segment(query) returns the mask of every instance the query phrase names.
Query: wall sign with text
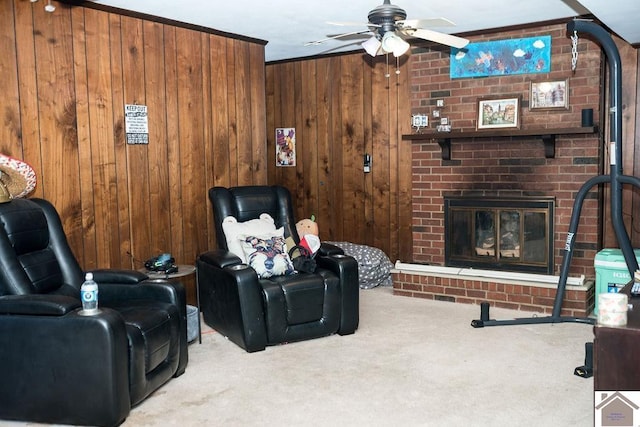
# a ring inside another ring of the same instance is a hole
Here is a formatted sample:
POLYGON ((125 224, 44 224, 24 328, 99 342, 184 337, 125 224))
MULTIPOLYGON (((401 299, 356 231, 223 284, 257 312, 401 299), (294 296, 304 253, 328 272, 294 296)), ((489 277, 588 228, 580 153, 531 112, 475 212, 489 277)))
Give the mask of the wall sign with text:
POLYGON ((126 143, 129 144, 149 144, 148 118, 147 105, 139 105, 125 104, 125 121, 126 143))

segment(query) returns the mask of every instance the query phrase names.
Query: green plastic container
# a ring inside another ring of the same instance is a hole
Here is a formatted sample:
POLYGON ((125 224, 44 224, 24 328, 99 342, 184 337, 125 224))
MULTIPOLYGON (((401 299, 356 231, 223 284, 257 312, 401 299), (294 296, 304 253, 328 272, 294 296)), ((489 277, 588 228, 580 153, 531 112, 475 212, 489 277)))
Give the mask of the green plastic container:
MULTIPOLYGON (((596 273, 596 289, 594 315, 598 315, 598 296, 600 293, 617 292, 628 283, 632 279, 622 253, 621 249, 603 249, 597 253, 594 260, 594 264, 596 273)), ((640 265, 640 249, 634 249, 635 256, 640 265)))

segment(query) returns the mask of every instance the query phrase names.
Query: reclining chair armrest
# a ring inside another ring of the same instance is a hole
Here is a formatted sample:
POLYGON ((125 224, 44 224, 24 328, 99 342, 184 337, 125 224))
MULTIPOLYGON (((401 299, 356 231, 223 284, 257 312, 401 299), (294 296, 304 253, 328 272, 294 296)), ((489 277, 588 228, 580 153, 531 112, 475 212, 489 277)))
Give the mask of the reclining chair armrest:
POLYGON ((180 360, 178 368, 174 376, 179 376, 185 371, 188 361, 188 356, 186 298, 186 292, 182 283, 174 281, 168 281, 164 279, 158 279, 154 280, 145 280, 134 286, 130 284, 104 283, 98 283, 99 293, 99 302, 108 305, 111 303, 117 303, 121 301, 136 300, 148 300, 164 302, 176 305, 180 314, 180 360))
POLYGON ((337 255, 325 256, 317 255, 315 259, 319 267, 324 268, 331 271, 340 278, 340 285, 342 300, 340 327, 337 333, 341 335, 353 334, 358 327, 359 319, 359 287, 358 266, 357 262, 353 257, 342 254, 335 254, 337 255))
POLYGON ((58 316, 66 315, 76 309, 82 307, 80 301, 76 298, 59 295, 7 295, 0 298, 0 314, 58 316))
POLYGON ((318 256, 343 255, 344 253, 343 249, 335 245, 329 243, 323 242, 321 242, 321 245, 317 253, 318 256))
POLYGON ((99 301, 108 302, 113 302, 130 300, 135 299, 144 299, 160 301, 174 304, 186 307, 186 295, 184 287, 182 283, 175 281, 169 281, 165 279, 156 279, 154 280, 145 280, 139 283, 135 286, 125 283, 108 283, 98 282, 99 292, 99 301))
POLYGON ((92 271, 94 279, 97 283, 106 283, 129 284, 137 284, 149 278, 147 275, 139 271, 126 269, 97 269, 92 271))
POLYGON ((129 354, 126 327, 120 315, 111 309, 102 309, 100 313, 89 316, 81 316, 78 309, 61 316, 29 316, 8 314, 0 316, 0 345, 3 355, 3 361, 0 365, 0 394, 3 400, 0 406, 0 419, 28 420, 42 423, 112 426, 121 424, 129 413, 131 408, 129 388, 128 367, 129 354))
POLYGON ((231 252, 221 249, 216 249, 200 254, 198 258, 210 265, 214 266, 221 269, 227 267, 242 264, 242 260, 237 256, 231 252))
POLYGON ((255 270, 240 261, 238 257, 226 254, 222 249, 201 254, 196 261, 197 275, 200 291, 200 298, 202 311, 205 322, 233 342, 248 352, 264 350, 267 344, 266 326, 264 317, 262 289, 255 270))
POLYGON ((182 283, 170 282, 165 279, 150 280, 147 275, 136 270, 114 269, 98 269, 93 271, 94 275, 94 280, 98 283, 99 291, 99 303, 108 304, 137 299, 142 300, 153 300, 175 304, 182 308, 183 304, 186 316, 186 298, 184 288, 182 283))

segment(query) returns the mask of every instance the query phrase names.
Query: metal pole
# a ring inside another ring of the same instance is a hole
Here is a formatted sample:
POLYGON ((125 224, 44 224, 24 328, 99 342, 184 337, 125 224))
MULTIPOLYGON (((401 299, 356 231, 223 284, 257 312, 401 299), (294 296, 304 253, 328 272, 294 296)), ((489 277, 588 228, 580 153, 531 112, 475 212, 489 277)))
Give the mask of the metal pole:
POLYGON ((567 29, 571 34, 575 31, 588 33, 594 36, 601 46, 606 56, 610 74, 610 83, 609 87, 610 105, 609 109, 610 119, 610 145, 611 207, 612 225, 631 276, 639 267, 624 223, 622 209, 622 118, 622 84, 621 61, 618 49, 610 34, 600 26, 591 21, 583 20, 573 20, 567 24, 567 29))

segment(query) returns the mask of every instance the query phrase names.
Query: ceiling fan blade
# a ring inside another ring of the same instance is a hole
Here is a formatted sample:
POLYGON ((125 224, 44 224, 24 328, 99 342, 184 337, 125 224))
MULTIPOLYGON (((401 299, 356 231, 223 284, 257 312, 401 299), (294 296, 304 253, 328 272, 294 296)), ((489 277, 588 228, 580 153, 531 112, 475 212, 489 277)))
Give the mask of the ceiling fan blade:
POLYGON ((406 36, 418 38, 446 45, 460 49, 466 46, 469 42, 469 40, 459 37, 447 34, 426 29, 405 29, 400 32, 406 36))
POLYGON ((445 18, 435 18, 431 19, 407 19, 396 22, 400 27, 405 29, 410 28, 416 29, 421 28, 445 27, 449 27, 457 25, 455 23, 445 18))
POLYGON ((357 26, 366 27, 364 26, 373 27, 380 27, 380 25, 372 24, 373 23, 353 22, 344 22, 330 21, 325 22, 330 25, 343 26, 357 26))
POLYGON ((319 40, 305 43, 304 46, 315 45, 319 45, 327 41, 331 40, 338 39, 354 35, 363 34, 369 33, 371 31, 367 30, 359 30, 361 31, 357 31, 340 34, 328 37, 324 39, 319 40))

